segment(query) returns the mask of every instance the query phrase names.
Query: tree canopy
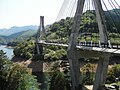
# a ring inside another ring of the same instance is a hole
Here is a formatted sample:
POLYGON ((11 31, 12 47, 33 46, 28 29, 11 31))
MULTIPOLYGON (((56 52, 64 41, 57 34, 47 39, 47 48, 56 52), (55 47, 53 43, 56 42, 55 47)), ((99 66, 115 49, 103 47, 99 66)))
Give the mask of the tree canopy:
POLYGON ((16 64, 7 59, 4 52, 1 50, 0 53, 0 90, 39 90, 38 88, 38 84, 36 78, 35 80, 35 76, 31 75, 31 71, 24 66, 19 64, 16 64))

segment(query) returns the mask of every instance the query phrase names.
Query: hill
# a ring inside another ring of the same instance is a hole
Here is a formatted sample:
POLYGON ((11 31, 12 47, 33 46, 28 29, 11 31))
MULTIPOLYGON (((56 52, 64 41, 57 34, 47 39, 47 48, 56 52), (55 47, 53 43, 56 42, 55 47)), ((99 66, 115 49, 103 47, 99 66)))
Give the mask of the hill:
MULTIPOLYGON (((98 35, 99 31, 98 26, 96 19, 96 15, 94 10, 89 10, 85 12, 84 12, 82 16, 81 21, 82 21, 80 27, 78 40, 78 42, 80 38, 80 40, 84 40, 86 36, 86 40, 90 41, 91 38, 91 36, 94 42, 98 41, 99 36, 98 35), (91 34, 88 37, 86 34, 85 33, 91 34)), ((71 27, 73 23, 73 18, 69 17, 65 18, 67 19, 62 19, 58 22, 56 22, 51 25, 50 26, 48 30, 47 31, 47 35, 46 33, 48 41, 54 42, 58 42, 58 41, 63 43, 67 43, 69 35, 70 35, 71 31, 71 27)), ((117 38, 119 33, 120 33, 120 9, 113 9, 115 10, 104 11, 105 13, 106 22, 109 38, 110 38, 112 42, 117 42, 118 44, 119 40, 119 39, 114 40, 114 38, 117 38), (116 14, 116 10, 117 12, 119 14, 116 14)))
POLYGON ((30 30, 37 30, 38 28, 38 26, 28 25, 30 26, 17 27, 19 26, 14 26, 8 29, 0 29, 0 35, 8 36, 19 32, 30 30))
POLYGON ((23 31, 16 33, 13 34, 5 37, 8 39, 14 39, 23 38, 27 38, 36 34, 37 32, 37 28, 36 30, 31 30, 23 31))
POLYGON ((18 42, 26 40, 33 36, 37 33, 37 30, 26 30, 28 31, 23 31, 16 33, 13 34, 8 36, 2 36, 1 34, 0 39, 0 44, 13 44, 11 43, 15 44, 13 42, 17 43, 18 42))

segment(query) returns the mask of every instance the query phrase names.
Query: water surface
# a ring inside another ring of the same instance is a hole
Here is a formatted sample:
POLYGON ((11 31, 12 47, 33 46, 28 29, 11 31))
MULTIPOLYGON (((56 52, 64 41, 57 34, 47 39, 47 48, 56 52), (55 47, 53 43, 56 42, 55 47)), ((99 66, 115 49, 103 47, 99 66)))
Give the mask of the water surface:
POLYGON ((0 45, 0 50, 3 50, 6 54, 6 55, 9 59, 13 59, 12 58, 14 54, 13 53, 13 48, 9 48, 5 46, 7 45, 0 45))

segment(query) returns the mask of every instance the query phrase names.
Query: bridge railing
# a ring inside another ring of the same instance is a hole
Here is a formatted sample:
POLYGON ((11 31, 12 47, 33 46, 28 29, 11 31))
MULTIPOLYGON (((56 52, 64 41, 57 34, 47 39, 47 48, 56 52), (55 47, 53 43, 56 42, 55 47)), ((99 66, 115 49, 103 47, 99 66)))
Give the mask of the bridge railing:
MULTIPOLYGON (((118 43, 108 43, 110 42, 106 43, 96 42, 88 41, 90 42, 85 41, 84 42, 80 42, 76 45, 79 46, 93 47, 105 48, 114 49, 120 49, 120 44, 118 43)), ((44 41, 42 40, 37 43, 45 43, 43 44, 47 43, 45 44, 50 43, 48 44, 52 43, 53 46, 53 44, 58 45, 59 44, 64 45, 68 45, 68 43, 57 42, 49 41, 44 41)))
POLYGON ((88 42, 84 41, 86 42, 79 42, 79 44, 77 45, 81 46, 94 47, 107 48, 116 49, 120 49, 120 44, 116 43, 110 43, 112 44, 108 43, 104 43, 94 42, 90 41, 92 42, 88 42))

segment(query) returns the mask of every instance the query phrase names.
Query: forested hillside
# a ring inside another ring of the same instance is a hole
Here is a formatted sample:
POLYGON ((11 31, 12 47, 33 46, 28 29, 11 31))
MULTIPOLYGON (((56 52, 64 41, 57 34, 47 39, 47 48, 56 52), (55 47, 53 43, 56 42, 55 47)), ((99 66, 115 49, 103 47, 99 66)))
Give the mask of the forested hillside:
MULTIPOLYGON (((59 42, 63 42, 63 43, 68 41, 68 38, 71 32, 71 27, 73 22, 73 18, 68 17, 65 19, 63 19, 58 22, 56 22, 51 25, 50 26, 47 31, 47 37, 48 41, 54 42, 59 41, 59 42)), ((99 36, 98 25, 96 19, 96 15, 94 10, 89 10, 91 11, 86 11, 85 14, 84 12, 81 20, 82 20, 80 27, 79 33, 80 33, 79 39, 81 39, 81 40, 85 38, 87 36, 83 36, 86 35, 87 33, 90 34, 92 35, 89 35, 88 40, 89 38, 90 40, 91 36, 94 42, 98 41, 99 36)), ((112 42, 116 42, 118 43, 119 41, 117 39, 119 39, 120 33, 119 35, 120 31, 120 14, 116 14, 116 11, 120 13, 120 9, 114 9, 116 10, 105 11, 106 25, 107 25, 108 35, 112 42), (115 41, 114 38, 118 38, 116 39, 118 41, 115 41)))
POLYGON ((30 25, 28 26, 21 26, 23 27, 14 26, 8 29, 5 28, 1 29, 0 30, 0 35, 8 36, 19 32, 30 30, 34 30, 38 29, 38 26, 30 25))
POLYGON ((31 38, 35 38, 33 37, 37 32, 37 30, 28 30, 26 31, 22 31, 8 36, 0 36, 0 44, 14 45, 16 45, 18 43, 31 38))

